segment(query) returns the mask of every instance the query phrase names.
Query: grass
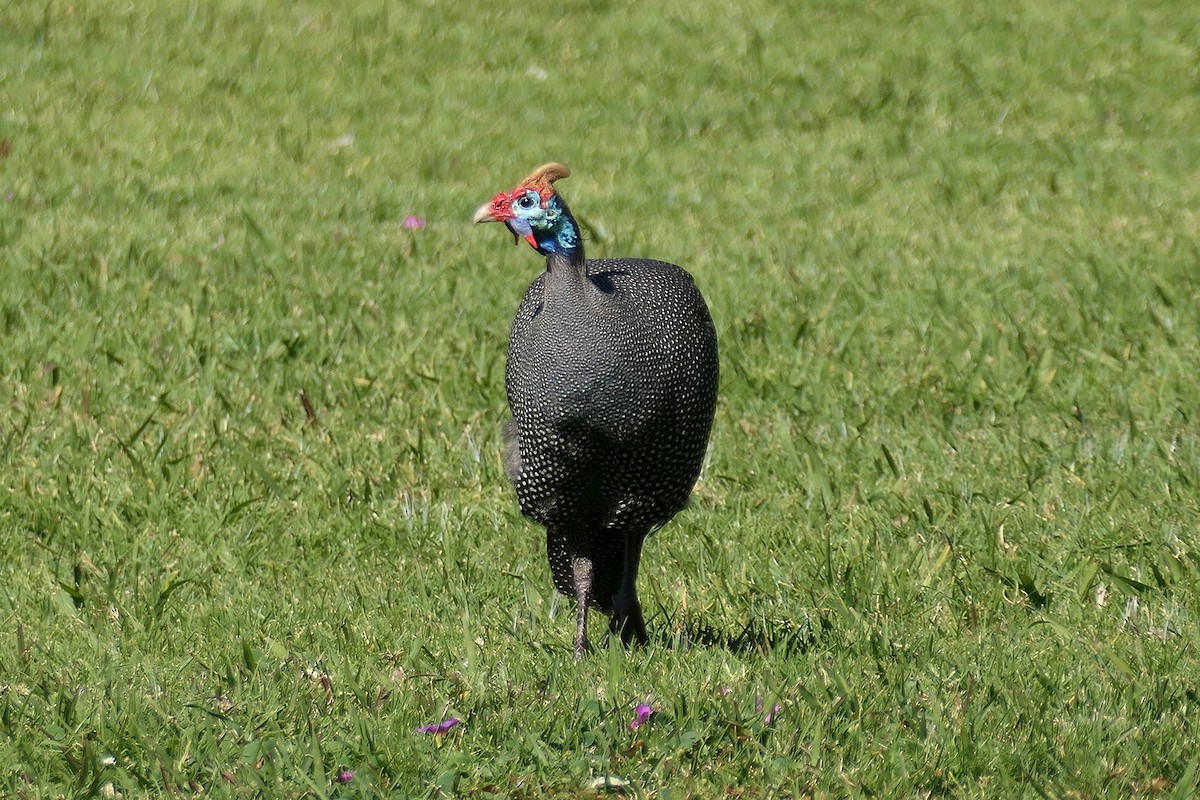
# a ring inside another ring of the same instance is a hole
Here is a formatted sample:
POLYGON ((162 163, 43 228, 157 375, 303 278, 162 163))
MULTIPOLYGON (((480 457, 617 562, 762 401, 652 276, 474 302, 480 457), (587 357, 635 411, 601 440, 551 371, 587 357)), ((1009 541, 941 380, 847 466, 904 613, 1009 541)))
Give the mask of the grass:
POLYGON ((1196 788, 1200 605, 1200 8, 1188 2, 1009 4, 990 9, 959 2, 779 4, 569 2, 542 8, 465 3, 9 3, 0 12, 0 570, 0 791, 13 797, 574 797, 620 793, 641 797, 1189 797, 1196 788), (687 265, 709 300, 721 339, 723 380, 711 454, 691 509, 648 543, 642 585, 653 645, 570 663, 571 615, 553 602, 538 529, 520 519, 499 462, 506 324, 538 260, 466 221, 477 204, 551 158, 576 172, 561 188, 590 230, 592 255, 651 255, 687 265), (451 715, 465 722, 439 737, 413 731, 451 715), (657 713, 635 732, 627 726, 642 701, 657 713))

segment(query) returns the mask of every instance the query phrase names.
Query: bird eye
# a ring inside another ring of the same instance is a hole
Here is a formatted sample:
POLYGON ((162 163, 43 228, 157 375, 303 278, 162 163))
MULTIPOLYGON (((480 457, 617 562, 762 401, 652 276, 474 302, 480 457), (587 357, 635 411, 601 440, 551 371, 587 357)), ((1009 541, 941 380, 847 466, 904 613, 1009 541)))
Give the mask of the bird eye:
POLYGON ((517 205, 523 209, 529 209, 534 207, 535 201, 532 194, 526 194, 517 200, 517 205))

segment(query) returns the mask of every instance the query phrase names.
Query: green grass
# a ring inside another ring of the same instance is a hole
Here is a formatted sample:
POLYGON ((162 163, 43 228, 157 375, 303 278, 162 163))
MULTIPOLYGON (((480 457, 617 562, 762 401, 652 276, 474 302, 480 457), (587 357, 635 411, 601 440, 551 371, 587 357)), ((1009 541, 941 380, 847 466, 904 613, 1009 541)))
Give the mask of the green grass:
POLYGON ((578 0, 542 7, 468 3, 7 3, 0 18, 0 580, 0 795, 8 797, 592 796, 595 778, 618 776, 635 797, 1188 797, 1197 788, 1200 692, 1200 10, 1196 3, 801 3, 628 3, 578 0), (710 458, 691 509, 648 543, 641 585, 654 643, 635 652, 603 651, 572 665, 570 611, 553 603, 540 530, 521 519, 499 463, 506 325, 539 260, 467 221, 478 204, 551 158, 575 170, 561 189, 591 231, 590 254, 653 256, 685 264, 707 296, 721 339, 723 380, 710 458), (466 723, 437 738, 413 730, 451 715, 466 723), (658 711, 645 728, 627 728, 639 701, 658 711))

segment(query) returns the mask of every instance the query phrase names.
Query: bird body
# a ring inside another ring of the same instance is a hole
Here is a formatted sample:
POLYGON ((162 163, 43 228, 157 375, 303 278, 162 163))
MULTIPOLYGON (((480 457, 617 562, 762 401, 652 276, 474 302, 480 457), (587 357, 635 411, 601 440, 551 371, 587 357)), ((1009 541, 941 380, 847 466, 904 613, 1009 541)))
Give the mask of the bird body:
POLYGON ((578 231, 565 203, 549 184, 567 173, 560 165, 546 165, 511 192, 500 194, 477 212, 476 221, 502 221, 546 256, 546 270, 529 285, 512 324, 507 355, 506 391, 513 418, 506 428, 505 466, 524 514, 547 529, 547 553, 556 590, 577 599, 576 657, 587 649, 586 618, 588 606, 611 615, 610 628, 626 642, 647 640, 635 583, 644 538, 684 507, 700 471, 715 407, 718 371, 716 334, 704 300, 687 272, 671 263, 642 259, 585 259, 578 231))

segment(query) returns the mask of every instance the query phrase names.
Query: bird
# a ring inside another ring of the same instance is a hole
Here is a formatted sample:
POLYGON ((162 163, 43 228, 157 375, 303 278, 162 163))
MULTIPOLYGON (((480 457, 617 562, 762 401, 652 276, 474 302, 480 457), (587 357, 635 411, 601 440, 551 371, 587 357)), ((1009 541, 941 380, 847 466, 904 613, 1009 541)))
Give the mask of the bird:
POLYGON ((474 213, 475 223, 500 222, 545 258, 545 268, 528 286, 511 325, 505 368, 505 390, 512 418, 503 425, 504 467, 524 515, 545 528, 547 556, 555 590, 575 600, 574 660, 579 661, 589 649, 587 623, 589 607, 610 616, 608 634, 619 636, 624 646, 649 642, 636 584, 644 539, 664 525, 687 505, 705 458, 717 400, 719 365, 716 330, 707 306, 690 273, 672 263, 640 258, 586 259, 580 227, 554 184, 571 172, 558 162, 542 165, 511 190, 498 193, 474 213))

